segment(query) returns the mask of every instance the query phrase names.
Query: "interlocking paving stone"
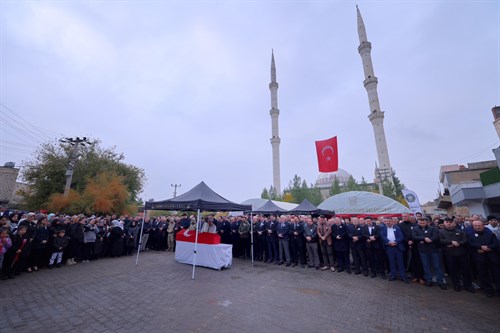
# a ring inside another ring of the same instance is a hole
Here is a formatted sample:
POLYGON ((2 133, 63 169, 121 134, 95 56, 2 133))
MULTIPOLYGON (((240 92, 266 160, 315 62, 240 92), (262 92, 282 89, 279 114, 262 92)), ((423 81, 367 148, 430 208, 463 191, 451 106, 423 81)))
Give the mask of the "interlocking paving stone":
POLYGON ((392 282, 335 272, 270 265, 257 262, 253 267, 248 260, 234 259, 232 268, 220 271, 197 267, 195 280, 191 280, 192 266, 175 263, 173 252, 147 252, 140 255, 139 265, 135 266, 135 256, 101 260, 50 270, 43 269, 35 273, 24 273, 12 280, 0 281, 0 332, 133 332, 338 332, 493 332, 498 330, 498 313, 500 298, 487 298, 481 294, 458 293, 451 290, 443 291, 436 287, 429 288, 414 284, 406 285, 398 281, 392 282))

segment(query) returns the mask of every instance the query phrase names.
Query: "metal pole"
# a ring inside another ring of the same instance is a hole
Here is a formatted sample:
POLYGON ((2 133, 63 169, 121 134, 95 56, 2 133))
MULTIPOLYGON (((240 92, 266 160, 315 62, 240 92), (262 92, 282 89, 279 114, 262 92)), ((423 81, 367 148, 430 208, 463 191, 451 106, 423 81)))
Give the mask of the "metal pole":
POLYGON ((177 194, 177 187, 181 187, 181 184, 171 184, 171 187, 174 187, 174 191, 173 196, 175 198, 177 194))
POLYGON ((144 214, 141 226, 139 242, 138 247, 136 259, 136 266, 138 265, 139 255, 141 249, 143 236, 143 229, 145 221, 147 215, 147 211, 145 207, 144 214))
POLYGON ((79 144, 80 143, 75 143, 72 150, 70 154, 70 161, 68 167, 66 171, 66 181, 64 193, 64 197, 68 197, 71 186, 72 178, 74 169, 76 162, 78 152, 79 144))
POLYGON ((251 257, 252 267, 254 264, 254 246, 253 229, 253 215, 251 211, 250 215, 251 227, 251 257))
POLYGON ((198 240, 199 228, 198 226, 200 221, 200 209, 198 209, 197 212, 197 221, 196 226, 197 224, 196 231, 195 242, 194 247, 193 266, 192 276, 192 280, 196 279, 195 278, 196 257, 198 240))

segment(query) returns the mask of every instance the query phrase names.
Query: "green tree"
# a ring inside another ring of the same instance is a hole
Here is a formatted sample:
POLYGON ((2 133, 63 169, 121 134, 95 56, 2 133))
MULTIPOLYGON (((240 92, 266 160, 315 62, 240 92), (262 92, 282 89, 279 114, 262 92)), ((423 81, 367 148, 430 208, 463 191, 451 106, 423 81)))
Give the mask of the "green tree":
POLYGON ((316 185, 311 184, 309 189, 307 199, 313 204, 317 206, 318 205, 323 201, 323 198, 321 193, 319 187, 315 186, 316 185))
POLYGON ((261 194, 261 198, 264 199, 269 199, 269 191, 266 189, 268 188, 264 188, 261 194))
POLYGON ((269 189, 269 199, 274 200, 280 200, 281 198, 279 194, 278 194, 276 189, 271 185, 269 189))
POLYGON ((357 182, 351 174, 350 176, 347 183, 347 190, 350 191, 358 191, 359 189, 359 184, 358 186, 357 182))
POLYGON ((393 173, 393 182, 395 183, 390 182, 387 178, 384 178, 382 182, 382 186, 384 195, 393 199, 401 202, 405 202, 402 192, 402 190, 406 188, 405 186, 399 179, 395 174, 394 170, 393 173))
MULTIPOLYGON (((69 164, 73 146, 57 142, 49 142, 41 145, 30 160, 24 162, 25 167, 22 173, 22 178, 29 186, 29 190, 22 193, 25 200, 24 204, 27 209, 48 209, 48 199, 54 194, 63 192, 66 180, 65 172, 69 164)), ((75 165, 73 175, 71 187, 77 194, 82 194, 90 179, 95 179, 103 173, 109 173, 121 178, 128 193, 127 202, 135 204, 146 180, 144 169, 124 163, 124 155, 115 152, 114 148, 104 148, 100 146, 100 141, 96 140, 90 145, 80 146, 78 159, 75 165)))
POLYGON ((294 177, 291 182, 290 180, 289 187, 287 190, 291 195, 293 199, 292 199, 294 203, 300 203, 305 199, 307 198, 309 200, 311 196, 311 189, 308 185, 306 180, 302 180, 300 176, 296 175, 294 175, 294 177))
POLYGON ((341 193, 342 191, 340 187, 340 183, 337 177, 335 175, 334 180, 334 181, 330 189, 330 196, 332 196, 341 193))

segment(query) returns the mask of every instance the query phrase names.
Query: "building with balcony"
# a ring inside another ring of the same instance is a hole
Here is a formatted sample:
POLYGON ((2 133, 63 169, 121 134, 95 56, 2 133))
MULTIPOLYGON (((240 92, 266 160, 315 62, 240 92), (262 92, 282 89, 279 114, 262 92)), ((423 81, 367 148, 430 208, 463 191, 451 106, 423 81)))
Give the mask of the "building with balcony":
POLYGON ((489 161, 468 163, 467 166, 461 165, 450 165, 442 166, 440 170, 440 181, 444 188, 443 192, 439 197, 437 201, 437 208, 446 210, 451 215, 471 215, 475 214, 485 216, 492 214, 500 214, 500 172, 496 159, 489 161))

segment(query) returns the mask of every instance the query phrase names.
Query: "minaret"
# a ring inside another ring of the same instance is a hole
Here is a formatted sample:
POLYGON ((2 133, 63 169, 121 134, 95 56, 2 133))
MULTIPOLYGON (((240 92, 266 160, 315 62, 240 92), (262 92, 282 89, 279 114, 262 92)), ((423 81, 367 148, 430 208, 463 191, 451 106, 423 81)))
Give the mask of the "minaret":
POLYGON ((371 56, 371 44, 367 39, 366 31, 362 17, 358 7, 356 5, 357 13, 357 18, 358 32, 360 44, 358 48, 358 51, 362 59, 365 79, 363 83, 368 95, 370 110, 370 114, 368 117, 373 126, 375 138, 378 157, 378 168, 376 168, 375 173, 377 178, 387 179, 393 183, 393 172, 390 165, 385 133, 383 124, 384 114, 380 107, 377 89, 378 80, 374 73, 371 56))
POLYGON ((271 81, 269 87, 271 94, 271 106, 270 115, 272 119, 272 137, 270 140, 272 146, 273 164, 273 186, 276 191, 276 193, 279 197, 281 195, 280 172, 280 161, 279 146, 281 141, 279 137, 279 129, 278 122, 279 112, 277 98, 278 83, 276 81, 276 69, 275 65, 274 54, 272 50, 271 69, 271 81))

